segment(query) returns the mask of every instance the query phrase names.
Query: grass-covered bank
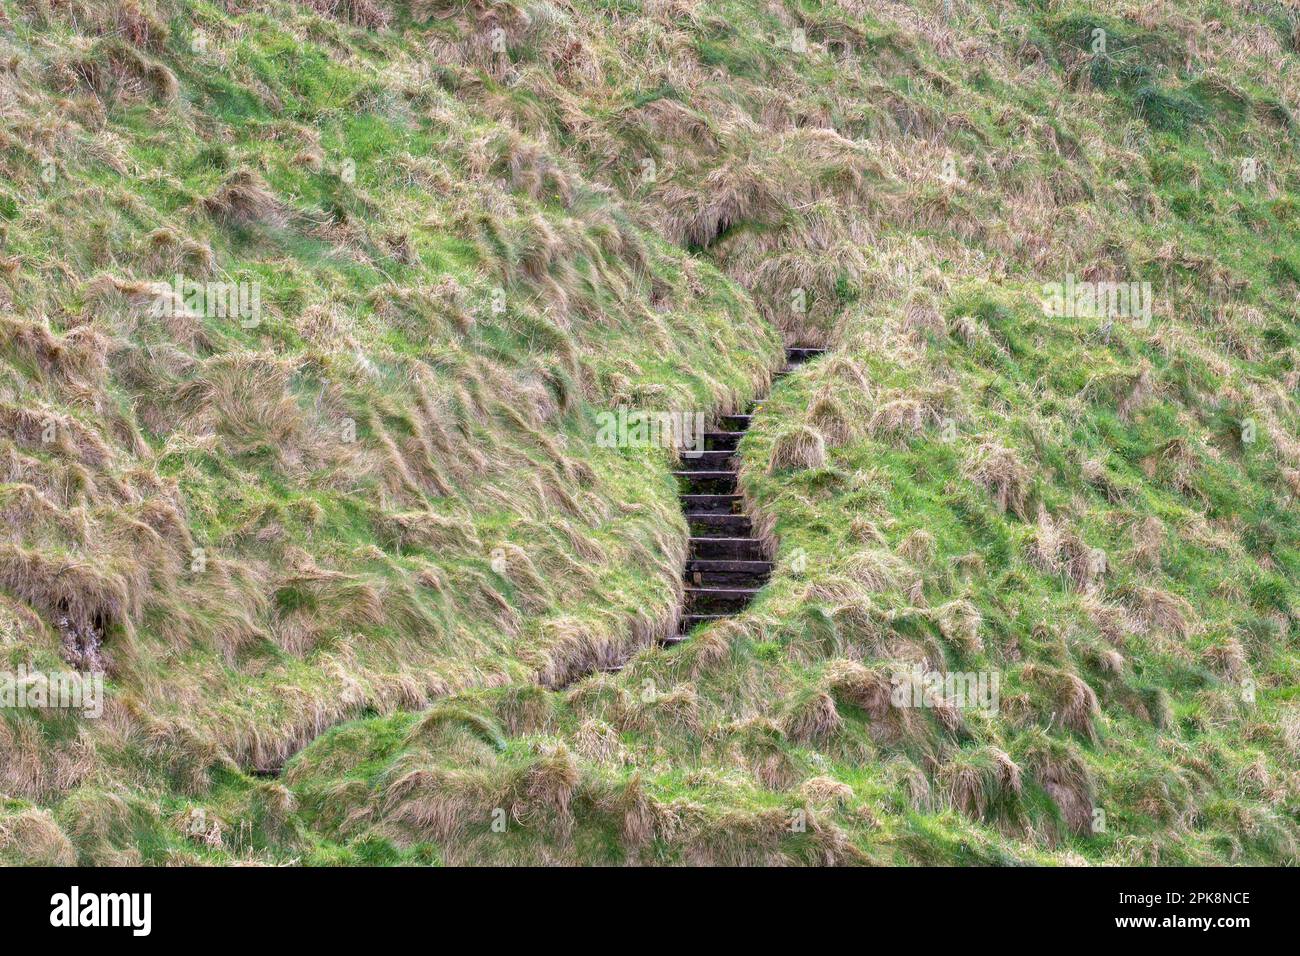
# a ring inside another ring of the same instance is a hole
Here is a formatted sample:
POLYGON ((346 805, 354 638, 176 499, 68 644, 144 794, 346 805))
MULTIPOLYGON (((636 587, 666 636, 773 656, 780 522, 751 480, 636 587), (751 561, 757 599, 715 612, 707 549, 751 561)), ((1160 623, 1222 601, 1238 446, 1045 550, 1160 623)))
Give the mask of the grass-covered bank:
POLYGON ((5 4, 1 205, 8 536, 0 552, 9 666, 104 655, 110 698, 102 721, 8 710, 0 727, 0 852, 6 859, 119 862, 1295 862, 1299 717, 1295 708, 1296 307, 1295 16, 1282 4, 724 3, 122 4, 5 4), (785 336, 833 351, 776 388, 742 446, 749 502, 779 545, 780 573, 752 611, 671 651, 640 650, 625 670, 550 689, 643 645, 675 612, 684 531, 664 454, 597 448, 592 415, 603 408, 726 408, 762 388, 785 336), (998 711, 897 706, 890 681, 912 668, 1000 675, 998 711), (257 324, 154 305, 177 273, 196 280, 259 283, 257 324), (1070 282, 1149 283, 1151 316, 1044 313, 1045 285, 1070 282))

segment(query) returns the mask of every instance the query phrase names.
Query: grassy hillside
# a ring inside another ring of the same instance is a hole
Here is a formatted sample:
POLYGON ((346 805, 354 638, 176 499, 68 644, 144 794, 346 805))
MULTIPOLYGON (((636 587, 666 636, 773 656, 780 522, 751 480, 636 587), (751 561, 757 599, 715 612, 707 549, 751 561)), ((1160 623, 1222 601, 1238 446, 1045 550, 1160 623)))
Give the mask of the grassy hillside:
POLYGON ((1295 863, 1300 832, 1300 706, 1297 694, 1300 450, 1296 121, 1300 18, 1281 3, 739 2, 206 3, 0 0, 0 441, 6 534, 0 544, 0 669, 106 669, 108 701, 99 720, 51 708, 0 709, 0 859, 14 862, 1295 863), (749 611, 667 651, 652 645, 676 620, 686 533, 664 450, 600 447, 595 415, 613 408, 726 411, 765 391, 785 341, 831 349, 774 388, 741 446, 746 502, 778 554, 773 583, 749 611), (900 703, 897 685, 912 671, 997 675, 997 709, 900 703), (1043 308, 1054 285, 1125 282, 1122 315, 1043 308), (258 307, 227 315, 186 295, 185 280, 259 291, 258 307))

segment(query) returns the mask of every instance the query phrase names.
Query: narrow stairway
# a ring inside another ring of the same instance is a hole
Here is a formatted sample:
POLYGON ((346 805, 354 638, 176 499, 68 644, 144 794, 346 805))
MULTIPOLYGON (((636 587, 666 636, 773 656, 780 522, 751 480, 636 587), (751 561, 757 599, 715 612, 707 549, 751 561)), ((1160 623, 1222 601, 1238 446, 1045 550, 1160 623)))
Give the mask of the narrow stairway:
MULTIPOLYGON (((675 472, 685 490, 680 497, 690 529, 689 551, 685 569, 685 605, 677 634, 667 636, 663 642, 670 645, 682 642, 693 627, 737 614, 747 606, 770 576, 772 563, 761 542, 753 533, 750 519, 742 513, 742 501, 737 487, 739 462, 736 447, 750 423, 759 399, 749 405, 744 413, 720 416, 719 430, 704 432, 704 451, 692 456, 683 452, 680 471, 675 472)), ((775 378, 788 374, 794 366, 823 353, 824 349, 795 347, 786 349, 787 366, 775 378)))

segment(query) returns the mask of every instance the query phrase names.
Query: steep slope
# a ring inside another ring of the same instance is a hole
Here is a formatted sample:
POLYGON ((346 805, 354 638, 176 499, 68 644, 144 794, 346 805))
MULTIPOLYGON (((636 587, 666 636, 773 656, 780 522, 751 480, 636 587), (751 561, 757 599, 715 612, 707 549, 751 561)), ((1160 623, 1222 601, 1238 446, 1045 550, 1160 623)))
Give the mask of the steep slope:
MULTIPOLYGON (((4 296, 5 540, 0 556, 11 668, 108 667, 106 715, 83 721, 56 710, 10 709, 0 727, 0 789, 17 800, 54 806, 60 827, 89 839, 81 858, 112 861, 188 852, 188 825, 168 819, 181 793, 200 797, 230 780, 234 800, 288 806, 290 793, 245 781, 242 772, 269 772, 328 725, 365 713, 420 709, 432 698, 470 687, 563 682, 600 660, 617 659, 675 627, 686 533, 663 451, 599 448, 592 413, 619 404, 725 409, 764 383, 781 347, 738 289, 639 225, 613 194, 514 131, 430 85, 400 37, 377 38, 291 7, 234 20, 213 8, 84 5, 64 9, 6 7, 4 296)), ((235 819, 240 811, 198 806, 203 820, 235 819)))
POLYGON ((587 862, 1295 862, 1300 712, 1296 710, 1297 424, 1296 60, 1300 26, 1282 3, 889 3, 537 3, 44 5, 6 1, 3 168, 7 540, 1 555, 10 666, 107 663, 111 690, 104 720, 6 710, 0 728, 0 854, 17 859, 587 862), (669 454, 597 443, 594 412, 617 407, 729 411, 765 389, 786 341, 827 345, 830 355, 778 384, 740 446, 742 490, 753 525, 779 549, 771 583, 746 612, 668 650, 648 647, 677 617, 687 528, 675 506, 669 454), (193 308, 148 283, 190 279, 260 284, 256 324, 193 308), (951 676, 997 681, 996 706, 968 706, 951 676))

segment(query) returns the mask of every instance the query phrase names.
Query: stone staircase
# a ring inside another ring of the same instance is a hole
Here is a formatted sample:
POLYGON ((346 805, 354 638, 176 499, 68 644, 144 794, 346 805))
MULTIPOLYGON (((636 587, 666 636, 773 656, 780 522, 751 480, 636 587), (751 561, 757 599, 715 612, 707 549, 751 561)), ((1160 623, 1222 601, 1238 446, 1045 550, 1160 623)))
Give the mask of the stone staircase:
MULTIPOLYGON (((717 430, 704 433, 704 452, 682 457, 682 470, 675 472, 684 490, 680 500, 690 527, 689 554, 685 567, 685 603, 677 634, 666 636, 664 644, 680 644, 694 627, 737 614, 747 606, 771 575, 772 563, 761 541, 755 537, 749 518, 742 513, 742 503, 737 484, 739 463, 736 447, 751 422, 758 399, 744 413, 720 416, 717 430)), ((788 374, 797 365, 822 353, 824 349, 795 347, 786 349, 787 365, 775 378, 788 374)))

